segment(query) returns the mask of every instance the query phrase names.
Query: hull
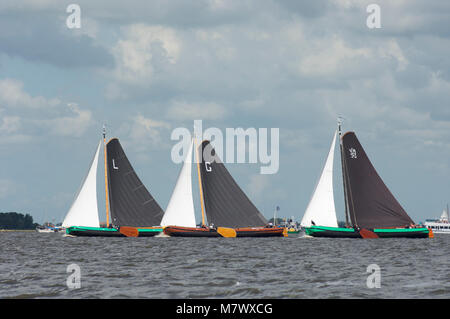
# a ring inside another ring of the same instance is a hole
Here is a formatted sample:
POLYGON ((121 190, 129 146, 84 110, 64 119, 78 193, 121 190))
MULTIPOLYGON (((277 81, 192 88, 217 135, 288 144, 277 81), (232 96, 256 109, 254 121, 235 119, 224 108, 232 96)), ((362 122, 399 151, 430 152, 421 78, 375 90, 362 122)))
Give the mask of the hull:
MULTIPOLYGON (((315 226, 305 227, 305 234, 314 237, 341 238, 362 238, 358 231, 352 228, 339 228, 333 227, 315 226)), ((390 229, 373 229, 372 231, 380 238, 426 238, 430 237, 428 228, 415 228, 409 229, 395 228, 390 229)))
POLYGON ((164 234, 165 234, 172 237, 222 237, 215 229, 205 228, 190 227, 172 226, 168 226, 164 228, 164 234))
POLYGON ((450 224, 449 222, 433 221, 427 221, 426 223, 425 221, 425 226, 429 228, 436 234, 450 234, 450 224))
MULTIPOLYGON (((218 233, 216 229, 206 228, 178 227, 180 226, 168 226, 164 228, 164 233, 169 236, 176 237, 222 237, 221 233, 218 233)), ((247 228, 236 228, 236 237, 284 237, 286 232, 284 228, 279 228, 249 227, 247 228)))
POLYGON ((287 235, 287 229, 282 227, 275 227, 271 228, 261 227, 254 227, 250 228, 238 228, 234 229, 236 230, 237 237, 286 237, 287 235))
MULTIPOLYGON (((113 228, 89 227, 73 226, 66 229, 66 234, 68 235, 80 237, 127 237, 120 233, 117 229, 113 228)), ((162 232, 162 227, 152 227, 150 228, 138 228, 139 233, 139 237, 152 237, 162 232)))

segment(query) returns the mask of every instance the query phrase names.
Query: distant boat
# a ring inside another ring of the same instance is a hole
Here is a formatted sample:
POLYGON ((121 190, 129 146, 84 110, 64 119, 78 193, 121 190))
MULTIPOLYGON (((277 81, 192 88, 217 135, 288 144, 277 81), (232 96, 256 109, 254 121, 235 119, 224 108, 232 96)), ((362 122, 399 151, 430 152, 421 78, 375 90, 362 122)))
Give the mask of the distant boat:
POLYGON ((435 220, 430 219, 425 221, 425 226, 429 228, 431 228, 434 233, 443 234, 450 234, 449 212, 449 208, 448 203, 446 209, 444 209, 439 219, 435 220))
POLYGON ((60 232, 64 230, 62 227, 56 226, 39 226, 35 228, 38 233, 56 233, 60 232))
POLYGON ((171 208, 176 207, 172 216, 178 215, 172 224, 165 222, 166 215, 163 219, 164 233, 170 236, 187 237, 261 237, 286 236, 286 229, 281 227, 266 227, 268 222, 249 199, 231 176, 218 156, 209 141, 204 141, 196 150, 197 157, 199 151, 202 155, 201 165, 197 160, 199 188, 202 212, 202 220, 201 227, 195 227, 194 210, 191 204, 192 192, 190 188, 191 182, 191 170, 184 167, 190 164, 191 151, 189 151, 175 188, 174 193, 165 214, 171 213, 171 208), (207 158, 204 154, 210 154, 212 158, 207 158), (188 220, 189 226, 184 222, 188 220), (181 217, 184 213, 185 217, 181 217))
MULTIPOLYGON (((97 204, 97 189, 96 180, 98 159, 101 142, 99 144, 90 168, 81 188, 64 220, 63 225, 66 229, 66 234, 74 236, 100 236, 113 237, 134 236, 154 236, 162 231, 160 224, 164 212, 140 180, 134 170, 126 156, 117 138, 112 138, 105 146, 105 186, 107 227, 100 227, 97 204)), ((105 135, 103 141, 105 142, 105 135)))
POLYGON ((354 132, 347 132, 341 137, 340 124, 339 130, 342 170, 344 185, 344 193, 346 212, 346 228, 338 227, 334 205, 332 182, 332 165, 335 134, 328 158, 317 186, 302 221, 306 234, 314 237, 359 238, 395 237, 418 238, 432 237, 432 233, 427 227, 417 227, 386 186, 371 163, 354 132))

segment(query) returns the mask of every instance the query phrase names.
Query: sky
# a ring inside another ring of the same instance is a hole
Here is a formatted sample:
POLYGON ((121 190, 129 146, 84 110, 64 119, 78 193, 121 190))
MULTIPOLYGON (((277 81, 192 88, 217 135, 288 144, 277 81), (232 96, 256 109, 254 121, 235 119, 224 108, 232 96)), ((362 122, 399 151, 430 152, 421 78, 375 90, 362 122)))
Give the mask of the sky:
MULTIPOLYGON (((323 166, 339 116, 343 117, 343 131, 355 131, 377 171, 396 198, 415 222, 439 217, 450 196, 450 1, 323 0, 309 1, 282 0, 110 1, 2 0, 0 4, 0 210, 31 214, 36 222, 62 222, 86 173, 105 124, 108 138, 118 137, 137 174, 164 210, 167 206, 182 165, 171 161, 171 149, 176 143, 171 137, 172 130, 182 127, 192 129, 194 120, 203 120, 203 128, 279 128, 279 170, 274 174, 260 174, 261 163, 226 164, 232 176, 264 215, 271 219, 276 206, 280 207, 279 215, 301 220, 323 166), (68 28, 66 7, 74 3, 80 7, 80 28, 68 28), (367 6, 374 3, 380 7, 380 28, 369 28, 367 6)), ((335 200, 338 219, 345 220, 339 156, 335 153, 335 200)), ((100 220, 106 220, 101 165, 98 174, 100 220)), ((196 192, 193 196, 198 216, 200 211, 196 192)))

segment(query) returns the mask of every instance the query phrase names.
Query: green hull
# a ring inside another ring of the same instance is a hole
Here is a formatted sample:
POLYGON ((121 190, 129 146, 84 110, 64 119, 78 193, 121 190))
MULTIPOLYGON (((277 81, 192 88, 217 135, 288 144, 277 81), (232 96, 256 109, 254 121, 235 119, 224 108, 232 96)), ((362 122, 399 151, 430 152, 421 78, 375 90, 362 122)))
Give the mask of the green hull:
MULTIPOLYGON (((91 227, 73 226, 66 229, 66 234, 73 236, 96 237, 127 237, 120 233, 117 229, 113 228, 91 227)), ((164 230, 161 228, 138 228, 139 233, 139 237, 152 237, 162 232, 164 230)))
MULTIPOLYGON (((326 226, 312 226, 310 227, 306 227, 305 230, 306 235, 317 237, 342 238, 362 238, 358 231, 352 228, 324 227, 326 226)), ((389 229, 370 229, 381 238, 429 238, 429 230, 426 228, 413 228, 409 229, 403 228, 393 228, 389 229)))

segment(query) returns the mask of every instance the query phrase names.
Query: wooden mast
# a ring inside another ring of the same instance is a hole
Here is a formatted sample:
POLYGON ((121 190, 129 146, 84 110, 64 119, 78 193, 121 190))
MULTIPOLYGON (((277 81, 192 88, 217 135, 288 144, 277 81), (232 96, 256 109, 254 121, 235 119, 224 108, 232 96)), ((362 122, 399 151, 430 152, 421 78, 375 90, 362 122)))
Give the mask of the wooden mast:
POLYGON ((195 129, 194 132, 194 142, 196 150, 195 155, 196 153, 196 158, 198 174, 198 180, 200 197, 202 216, 202 226, 206 226, 205 219, 205 212, 203 196, 202 183, 201 179, 200 164, 198 151, 197 138, 195 134, 195 129))
POLYGON ((341 165, 343 181, 344 198, 345 204, 345 211, 346 227, 350 227, 350 225, 348 215, 348 200, 347 195, 346 180, 345 182, 346 176, 346 172, 344 162, 344 157, 342 141, 341 135, 342 137, 341 124, 341 117, 338 117, 338 131, 340 148, 341 158, 341 165))
POLYGON ((107 169, 107 160, 106 141, 106 128, 104 124, 103 129, 103 133, 104 153, 104 160, 105 180, 105 195, 106 215, 106 227, 109 228, 109 199, 108 188, 107 169))

